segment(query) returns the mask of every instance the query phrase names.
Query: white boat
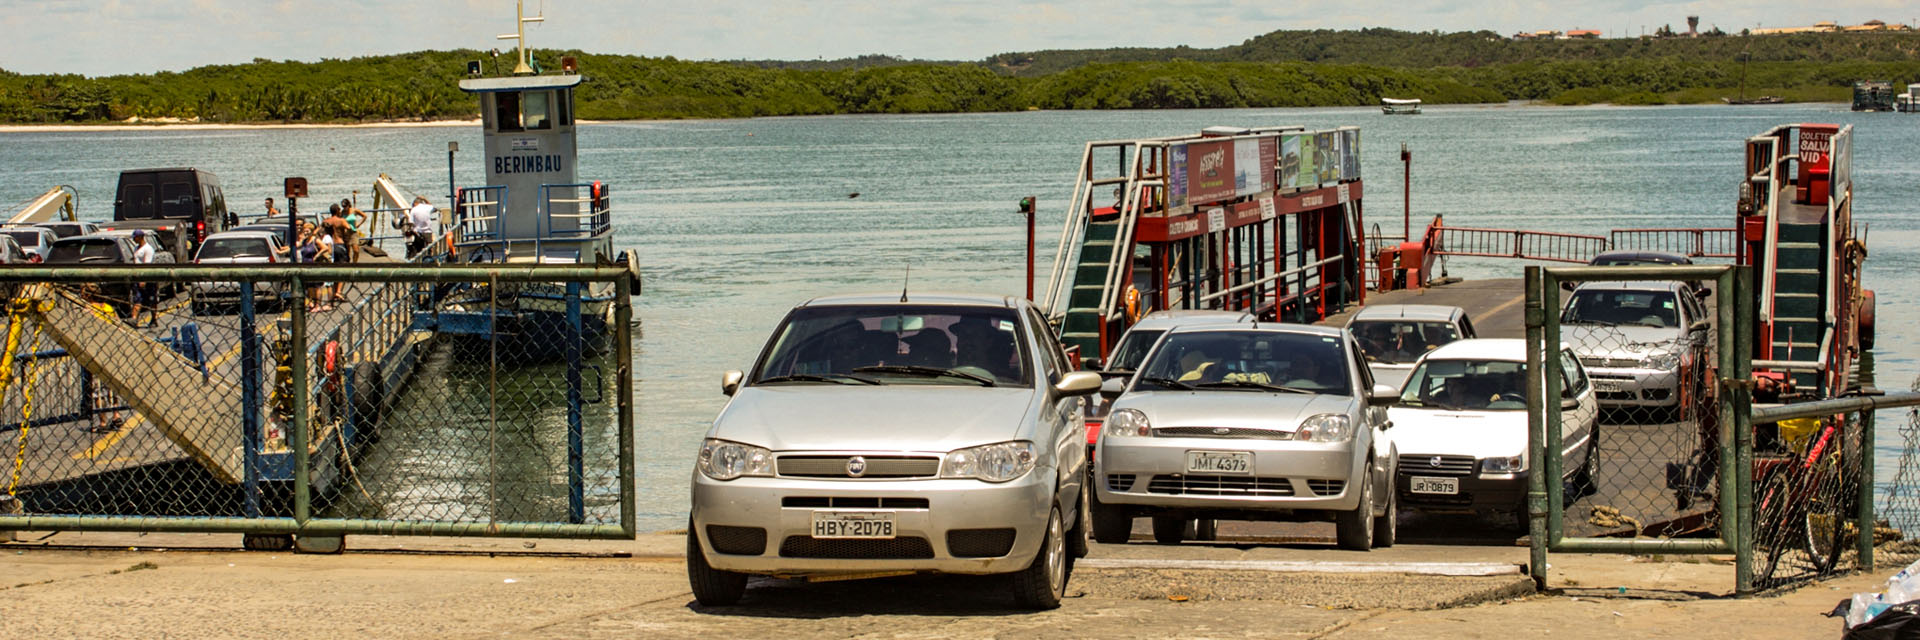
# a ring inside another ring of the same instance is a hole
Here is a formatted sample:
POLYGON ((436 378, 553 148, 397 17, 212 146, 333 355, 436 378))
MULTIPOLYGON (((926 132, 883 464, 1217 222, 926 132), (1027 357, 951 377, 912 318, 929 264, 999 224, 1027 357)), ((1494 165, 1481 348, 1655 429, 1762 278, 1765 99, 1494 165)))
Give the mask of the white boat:
POLYGON ((1399 99, 1382 97, 1381 102, 1381 108, 1384 114, 1392 115, 1399 114, 1421 114, 1422 101, 1418 99, 1399 99))

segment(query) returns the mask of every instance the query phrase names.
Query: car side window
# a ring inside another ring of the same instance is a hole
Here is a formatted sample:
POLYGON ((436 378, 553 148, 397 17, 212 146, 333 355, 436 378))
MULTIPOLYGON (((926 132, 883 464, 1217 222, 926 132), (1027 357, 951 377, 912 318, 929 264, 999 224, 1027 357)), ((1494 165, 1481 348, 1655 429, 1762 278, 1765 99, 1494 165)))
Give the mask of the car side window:
POLYGON ((1351 362, 1350 366, 1356 370, 1361 380, 1361 389, 1370 392, 1375 383, 1370 372, 1370 368, 1365 365, 1366 359, 1359 349, 1356 341, 1350 339, 1346 341, 1351 362))
POLYGON ((1461 328, 1463 333, 1462 339, 1472 339, 1477 337, 1477 333, 1468 317, 1463 315, 1460 319, 1461 328))
POLYGON ((1560 359, 1562 375, 1563 398, 1573 398, 1586 389, 1588 382, 1576 356, 1569 350, 1563 350, 1560 359))
POLYGON ((1024 316, 1030 332, 1034 335, 1035 342, 1041 352, 1041 367, 1049 382, 1054 382, 1060 379, 1067 368, 1064 362, 1064 355, 1056 338, 1043 321, 1038 321, 1030 308, 1024 316))

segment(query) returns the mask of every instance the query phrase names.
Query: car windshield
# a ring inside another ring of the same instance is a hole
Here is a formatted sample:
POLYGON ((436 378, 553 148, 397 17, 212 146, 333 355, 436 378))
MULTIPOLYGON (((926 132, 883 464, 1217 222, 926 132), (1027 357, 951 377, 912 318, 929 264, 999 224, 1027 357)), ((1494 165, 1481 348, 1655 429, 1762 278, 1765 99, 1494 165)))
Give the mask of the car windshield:
POLYGON ((1272 391, 1351 395, 1351 384, 1340 340, 1333 336, 1253 330, 1209 330, 1169 334, 1162 340, 1140 372, 1135 388, 1210 391, 1272 391))
POLYGON ((98 262, 111 263, 120 261, 121 256, 115 241, 107 239, 90 239, 75 241, 65 241, 57 243, 52 247, 46 261, 50 263, 93 263, 98 262))
POLYGON ((1667 291, 1605 289, 1582 289, 1575 292, 1561 318, 1562 324, 1580 324, 1636 326, 1671 328, 1680 326, 1674 293, 1667 291))
POLYGON ((1434 408, 1447 410, 1504 411, 1520 411, 1526 408, 1525 376, 1526 366, 1520 362, 1477 360, 1436 360, 1428 359, 1411 373, 1400 397, 1401 406, 1434 408))
POLYGON ((1136 370, 1153 345, 1165 331, 1163 330, 1136 330, 1127 333, 1115 349, 1105 368, 1110 371, 1131 371, 1136 370))
POLYGON ((1451 323, 1435 321, 1394 320, 1356 321, 1349 326, 1369 361, 1390 364, 1401 364, 1414 362, 1429 351, 1460 339, 1457 329, 1451 323))
POLYGON ((7 231, 7 235, 11 236, 18 244, 25 248, 30 248, 38 246, 42 235, 37 231, 7 231))
POLYGON ((269 253, 266 240, 259 238, 219 238, 206 243, 200 250, 197 258, 201 260, 212 259, 253 258, 266 257, 269 253))
POLYGON ((913 305, 846 306, 803 307, 791 313, 774 337, 753 378, 755 384, 931 384, 985 386, 1026 386, 1033 380, 1018 316, 1012 309, 971 306, 913 305))

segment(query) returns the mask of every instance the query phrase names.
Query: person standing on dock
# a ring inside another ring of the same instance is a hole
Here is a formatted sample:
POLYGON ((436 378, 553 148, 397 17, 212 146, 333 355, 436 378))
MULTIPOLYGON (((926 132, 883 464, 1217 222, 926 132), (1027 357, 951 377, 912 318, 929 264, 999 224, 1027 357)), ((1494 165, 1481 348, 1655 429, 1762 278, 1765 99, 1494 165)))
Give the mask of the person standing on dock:
POLYGON ((409 223, 413 231, 413 236, 408 245, 408 256, 410 260, 429 248, 439 235, 437 212, 425 197, 416 197, 413 205, 408 214, 409 223))
POLYGON ((354 205, 352 199, 343 199, 340 204, 344 224, 341 229, 341 233, 338 239, 348 248, 347 262, 358 263, 360 239, 362 235, 362 230, 365 225, 366 214, 354 205))
MULTIPOLYGON (((342 204, 332 206, 328 217, 322 223, 329 247, 330 262, 337 265, 352 263, 352 252, 350 246, 351 230, 343 212, 351 207, 350 202, 343 199, 342 204)), ((344 281, 336 281, 332 286, 330 303, 345 302, 343 294, 344 281)))
POLYGON ((274 200, 271 196, 270 197, 265 198, 265 208, 264 217, 276 217, 282 215, 281 211, 275 207, 274 200))
MULTIPOLYGON (((147 282, 145 283, 135 283, 131 288, 131 313, 128 321, 136 328, 140 326, 140 318, 143 308, 152 314, 153 320, 150 324, 157 324, 158 314, 157 283, 147 282)), ((137 247, 134 253, 134 263, 141 265, 152 265, 155 259, 155 251, 153 243, 149 240, 147 231, 143 229, 135 229, 132 235, 137 247)))

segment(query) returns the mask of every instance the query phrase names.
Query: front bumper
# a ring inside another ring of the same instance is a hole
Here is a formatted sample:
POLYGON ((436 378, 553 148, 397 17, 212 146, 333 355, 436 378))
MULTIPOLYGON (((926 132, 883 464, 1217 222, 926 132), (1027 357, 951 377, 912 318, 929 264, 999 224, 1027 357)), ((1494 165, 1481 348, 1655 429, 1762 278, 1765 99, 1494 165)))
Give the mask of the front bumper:
POLYGON ((771 575, 841 575, 903 571, 972 574, 1008 573, 1027 568, 1039 551, 1054 498, 1053 469, 1041 467, 1016 480, 999 484, 968 479, 862 480, 823 480, 781 477, 715 481, 695 471, 692 492, 692 525, 710 565, 720 570, 771 575), (812 537, 812 515, 816 509, 893 512, 896 537, 891 541, 849 540, 817 540, 812 537), (1014 537, 1007 553, 991 557, 959 557, 949 545, 949 533, 1011 529, 1014 537), (742 529, 708 529, 715 526, 763 530, 765 543, 758 553, 721 553, 715 547, 712 533, 739 534, 742 529), (850 502, 880 498, 881 506, 874 508, 823 506, 826 500, 850 502))
POLYGON ((1440 476, 1436 474, 1409 473, 1401 469, 1395 473, 1395 485, 1398 503, 1401 507, 1433 511, 1482 510, 1524 510, 1528 486, 1528 472, 1508 474, 1474 474, 1463 476, 1440 476), (1459 481, 1459 493, 1450 495, 1412 492, 1409 478, 1416 475, 1446 477, 1456 477, 1459 481))
POLYGON ((1175 510, 1226 511, 1349 511, 1357 507, 1360 499, 1353 483, 1359 481, 1361 460, 1356 441, 1321 443, 1267 440, 1163 437, 1104 437, 1096 462, 1095 490, 1101 503, 1175 510), (1187 452, 1194 451, 1245 451, 1252 454, 1250 473, 1242 475, 1187 474, 1187 452))
MULTIPOLYGON (((192 283, 192 295, 197 298, 210 301, 237 301, 240 297, 240 284, 236 282, 211 282, 203 281, 192 283)), ((254 283, 254 296, 256 300, 277 300, 281 295, 282 284, 271 282, 254 283)))
POLYGON ((1679 372, 1672 370, 1637 368, 1612 368, 1590 367, 1587 371, 1599 403, 1608 406, 1631 406, 1662 407, 1675 406, 1679 401, 1679 372))

